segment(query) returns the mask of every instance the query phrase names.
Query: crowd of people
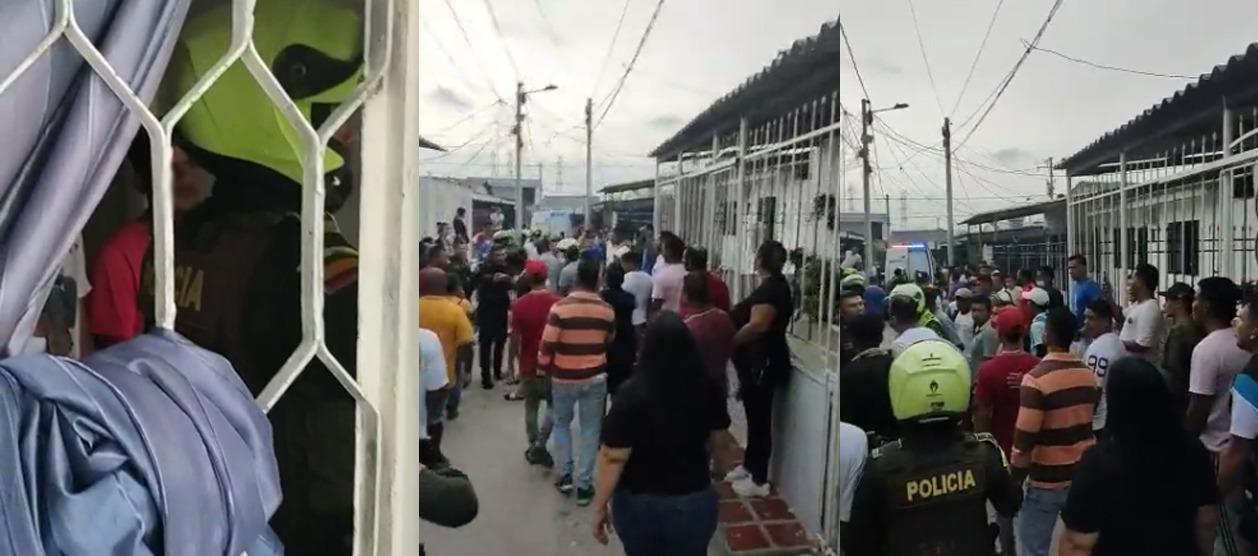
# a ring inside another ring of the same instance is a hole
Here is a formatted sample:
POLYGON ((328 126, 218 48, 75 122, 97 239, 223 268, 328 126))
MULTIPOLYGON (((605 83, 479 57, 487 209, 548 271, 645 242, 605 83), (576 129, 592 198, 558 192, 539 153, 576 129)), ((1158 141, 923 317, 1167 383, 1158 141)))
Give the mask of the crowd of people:
POLYGON ((1140 263, 1127 278, 1125 299, 1117 300, 1090 276, 1085 256, 1070 256, 1066 292, 1056 286, 1051 266, 1004 275, 992 266, 944 269, 934 276, 898 277, 886 285, 846 269, 840 285, 840 373, 842 422, 865 436, 841 449, 844 550, 848 555, 992 554, 1044 556, 1056 542, 1059 554, 1253 555, 1258 538, 1253 443, 1258 432, 1258 301, 1227 277, 1208 277, 1195 284, 1175 283, 1159 291, 1159 270, 1140 263), (998 514, 989 520, 988 505, 998 514))
MULTIPOLYGON (((479 387, 490 391, 504 384, 503 399, 524 402, 524 462, 553 470, 557 492, 595 510, 594 537, 605 545, 613 528, 628 555, 704 555, 717 525, 717 496, 712 482, 726 476, 741 496, 768 496, 773 393, 789 376, 790 356, 785 334, 794 307, 788 282, 782 273, 788 254, 780 243, 768 240, 756 252, 758 286, 738 304, 731 304, 730 291, 720 274, 708 268, 708 251, 666 231, 614 229, 603 238, 591 231, 560 239, 524 230, 522 245, 513 231, 495 232, 491 221, 486 249, 455 236, 426 238, 421 242, 420 309, 424 430, 420 463, 434 469, 454 465, 441 448, 445 421, 458 419, 461 392, 475 384, 470 369, 475 354, 480 363, 479 387), (735 392, 742 399, 748 421, 748 447, 739 465, 726 400, 735 392), (736 369, 737 391, 729 380, 729 367, 736 369)), ((452 229, 466 230, 461 208, 452 229)))

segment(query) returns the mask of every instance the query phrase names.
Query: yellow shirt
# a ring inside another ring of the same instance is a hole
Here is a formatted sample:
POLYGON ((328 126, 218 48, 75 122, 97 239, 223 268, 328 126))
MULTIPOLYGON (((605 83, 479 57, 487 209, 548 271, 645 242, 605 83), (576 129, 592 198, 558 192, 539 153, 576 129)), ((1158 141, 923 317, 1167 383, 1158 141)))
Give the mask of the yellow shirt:
POLYGON ((473 342, 473 332, 470 320, 464 310, 448 298, 435 296, 424 296, 419 299, 419 327, 435 333, 439 338, 446 361, 448 378, 451 385, 458 385, 457 368, 457 357, 458 347, 473 342))

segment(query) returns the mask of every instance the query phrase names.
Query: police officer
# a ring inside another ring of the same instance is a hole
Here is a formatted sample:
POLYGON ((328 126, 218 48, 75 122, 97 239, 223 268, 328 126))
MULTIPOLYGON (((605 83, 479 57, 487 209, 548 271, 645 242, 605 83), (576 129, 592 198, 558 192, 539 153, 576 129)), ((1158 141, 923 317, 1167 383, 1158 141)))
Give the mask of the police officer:
POLYGON ((970 370, 965 358, 954 348, 942 340, 927 340, 912 345, 895 360, 889 372, 889 392, 893 412, 901 427, 902 439, 873 450, 855 494, 851 522, 844 531, 844 551, 850 556, 978 556, 994 554, 994 536, 987 520, 986 503, 990 501, 1001 516, 1014 516, 1020 504, 1020 493, 1009 474, 1002 450, 990 435, 964 433, 960 422, 970 403, 970 370))
MULTIPOLYGON (((253 394, 258 395, 302 340, 300 284, 302 166, 297 151, 301 148, 282 114, 240 62, 230 67, 180 121, 177 132, 181 146, 216 178, 211 197, 181 220, 175 243, 177 330, 194 342, 227 357, 253 394)), ((321 364, 305 370, 269 414, 284 498, 271 523, 290 554, 350 554, 352 540, 355 403, 321 364)), ((262 58, 306 119, 318 127, 361 79, 363 15, 349 3, 333 0, 260 0, 255 7, 254 43, 262 58)), ((352 374, 356 370, 357 252, 338 231, 328 215, 324 257, 326 342, 331 352, 352 374)), ((228 48, 232 36, 230 4, 222 1, 189 18, 170 62, 165 85, 180 96, 193 87, 228 48)), ((331 213, 347 193, 349 172, 335 148, 323 152, 331 213)))

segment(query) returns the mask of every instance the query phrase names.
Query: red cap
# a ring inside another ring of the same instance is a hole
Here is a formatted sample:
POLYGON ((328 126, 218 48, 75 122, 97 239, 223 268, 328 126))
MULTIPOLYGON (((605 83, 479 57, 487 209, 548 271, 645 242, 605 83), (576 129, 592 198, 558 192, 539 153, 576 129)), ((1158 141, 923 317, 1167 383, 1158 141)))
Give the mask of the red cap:
POLYGON ((1008 307, 998 310, 992 318, 994 328, 1002 335, 1016 331, 1021 334, 1026 332, 1026 320, 1021 310, 1013 307, 1008 307))
POLYGON ((545 278, 548 276, 548 269, 544 262, 540 260, 533 259, 526 262, 524 269, 525 274, 533 275, 545 278))

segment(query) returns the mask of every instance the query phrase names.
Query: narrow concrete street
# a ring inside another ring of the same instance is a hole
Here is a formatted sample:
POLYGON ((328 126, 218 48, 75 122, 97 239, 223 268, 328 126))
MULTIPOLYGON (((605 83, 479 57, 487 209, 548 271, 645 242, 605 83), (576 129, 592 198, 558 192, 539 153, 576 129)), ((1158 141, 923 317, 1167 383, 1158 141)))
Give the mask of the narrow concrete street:
MULTIPOLYGON (((503 400, 504 384, 488 392, 474 384, 465 390, 459 419, 446 425, 443 450, 455 466, 470 475, 479 497, 480 513, 474 522, 460 529, 447 529, 428 523, 420 523, 420 538, 430 556, 607 556, 624 554, 615 537, 609 547, 603 547, 594 540, 592 533, 592 509, 577 506, 575 498, 562 496, 552 486, 554 479, 548 470, 526 464, 525 459, 524 403, 503 400)), ((732 404, 731 410, 738 421, 735 426, 736 436, 742 437, 741 408, 732 404)))
POLYGON ((561 495, 552 487, 553 479, 548 471, 525 463, 524 403, 504 401, 505 384, 487 392, 475 384, 465 391, 459 419, 447 424, 443 449, 454 465, 469 475, 476 489, 480 503, 480 514, 474 522, 460 529, 447 529, 423 522, 420 527, 420 537, 430 556, 551 556, 615 555, 623 553, 614 539, 611 547, 602 547, 592 538, 592 509, 578 507, 574 498, 561 495))

